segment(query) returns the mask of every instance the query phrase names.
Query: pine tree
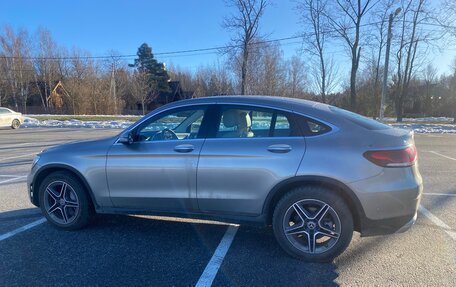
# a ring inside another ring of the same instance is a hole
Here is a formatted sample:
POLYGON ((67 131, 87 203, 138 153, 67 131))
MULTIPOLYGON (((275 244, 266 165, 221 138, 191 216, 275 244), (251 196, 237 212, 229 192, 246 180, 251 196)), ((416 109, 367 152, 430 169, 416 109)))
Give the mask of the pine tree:
POLYGON ((137 55, 139 57, 134 60, 134 64, 131 64, 128 66, 136 68, 138 72, 145 73, 149 76, 150 84, 157 87, 157 92, 169 90, 168 79, 169 81, 169 76, 165 68, 164 64, 159 62, 155 59, 153 54, 152 49, 147 43, 144 43, 138 48, 137 55))

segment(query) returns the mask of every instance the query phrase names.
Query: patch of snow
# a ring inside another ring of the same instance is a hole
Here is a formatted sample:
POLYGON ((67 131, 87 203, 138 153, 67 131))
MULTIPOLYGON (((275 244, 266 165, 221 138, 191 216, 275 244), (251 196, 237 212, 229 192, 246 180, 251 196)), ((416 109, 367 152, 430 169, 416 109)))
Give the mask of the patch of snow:
POLYGON ((90 115, 84 114, 80 115, 66 114, 26 114, 23 116, 30 117, 40 117, 44 116, 48 117, 52 116, 72 117, 76 116, 77 117, 113 117, 117 118, 128 117, 142 117, 142 115, 90 115))
MULTIPOLYGON (((403 118, 403 122, 421 122, 426 123, 445 122, 453 122, 454 118, 446 117, 424 117, 422 118, 403 118)), ((385 117, 384 120, 388 122, 392 122, 396 121, 396 118, 389 117, 385 117)))
POLYGON ((393 127, 405 129, 412 130, 416 133, 425 133, 452 134, 456 134, 456 124, 391 124, 393 127))
POLYGON ((39 120, 25 116, 23 124, 20 127, 29 128, 43 127, 50 128, 94 128, 117 129, 124 129, 131 125, 134 122, 125 120, 103 121, 83 121, 74 119, 64 120, 63 121, 59 120, 39 120))

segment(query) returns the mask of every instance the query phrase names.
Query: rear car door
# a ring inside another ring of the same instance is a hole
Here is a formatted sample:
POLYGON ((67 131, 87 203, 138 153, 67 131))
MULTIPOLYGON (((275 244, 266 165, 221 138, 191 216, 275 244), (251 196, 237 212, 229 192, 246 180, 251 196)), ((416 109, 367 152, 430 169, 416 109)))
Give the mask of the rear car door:
POLYGON ((204 142, 204 118, 208 106, 190 106, 192 107, 179 108, 163 112, 146 121, 133 131, 134 137, 134 142, 130 144, 117 143, 113 145, 108 154, 106 170, 111 199, 115 207, 135 210, 166 211, 193 211, 197 209, 196 194, 196 173, 199 153, 204 142))
POLYGON ((219 104, 214 122, 202 149, 198 166, 197 185, 198 204, 201 211, 206 212, 227 214, 231 213, 255 216, 261 214, 264 202, 270 190, 279 182, 295 175, 305 152, 305 141, 300 128, 293 113, 266 108, 243 105, 225 105, 219 104))

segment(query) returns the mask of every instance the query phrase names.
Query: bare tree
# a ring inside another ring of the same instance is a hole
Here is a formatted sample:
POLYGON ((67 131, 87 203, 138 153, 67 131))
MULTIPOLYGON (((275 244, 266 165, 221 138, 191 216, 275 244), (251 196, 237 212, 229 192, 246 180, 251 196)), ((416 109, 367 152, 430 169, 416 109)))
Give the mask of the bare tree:
POLYGON ((360 62, 361 52, 361 26, 368 13, 380 0, 336 0, 337 3, 335 12, 326 14, 329 21, 329 23, 338 36, 344 41, 349 49, 351 61, 350 84, 350 106, 354 112, 357 108, 356 85, 356 78, 360 62))
POLYGON ((59 72, 59 60, 58 46, 54 41, 50 32, 46 29, 40 28, 37 32, 37 38, 36 40, 38 44, 36 55, 37 56, 33 61, 35 71, 34 74, 35 85, 41 97, 42 106, 47 110, 49 102, 49 97, 56 82, 62 79, 62 76, 59 72))
POLYGON ((250 52, 255 40, 260 38, 259 34, 260 20, 263 15, 268 4, 268 0, 227 0, 227 4, 235 9, 235 13, 224 19, 223 27, 234 33, 231 39, 231 45, 232 49, 240 52, 241 56, 241 70, 240 74, 241 88, 241 94, 246 94, 246 83, 249 72, 248 62, 249 63, 250 52))
POLYGON ((277 44, 264 44, 261 48, 259 61, 257 66, 254 66, 255 74, 255 78, 257 78, 257 86, 254 92, 256 94, 281 96, 285 96, 286 75, 285 62, 283 59, 282 52, 277 44))
POLYGON ((374 23, 374 28, 370 38, 372 50, 372 56, 370 60, 370 67, 372 72, 373 82, 371 86, 371 94, 373 107, 373 111, 379 111, 381 98, 381 81, 380 83, 382 65, 380 64, 383 57, 383 49, 385 48, 387 40, 388 26, 389 16, 393 7, 394 6, 398 6, 398 0, 385 0, 379 2, 373 12, 372 18, 374 23))
POLYGON ((397 121, 401 122, 403 117, 404 107, 404 102, 408 96, 410 83, 414 76, 415 71, 417 67, 417 60, 421 53, 421 59, 423 63, 425 58, 424 54, 429 52, 429 47, 434 46, 442 36, 438 31, 430 31, 422 29, 423 23, 435 20, 430 3, 426 0, 403 0, 401 13, 399 42, 397 44, 396 58, 397 62, 396 74, 394 77, 394 96, 397 121))
MULTIPOLYGON (((325 86, 324 91, 325 89, 325 96, 324 103, 330 102, 328 100, 328 95, 334 92, 340 82, 339 69, 333 57, 327 57, 325 60, 325 80, 324 82, 325 86)), ((317 64, 311 66, 310 72, 310 76, 312 80, 312 90, 317 91, 321 91, 316 94, 321 96, 321 92, 323 88, 322 74, 321 66, 317 64)), ((321 98, 323 102, 323 98, 321 97, 321 98)))
POLYGON ((328 36, 327 32, 329 24, 328 24, 326 15, 327 15, 328 2, 325 0, 322 1, 318 0, 306 0, 297 3, 297 9, 301 15, 301 20, 305 29, 303 37, 305 44, 306 50, 311 56, 312 62, 315 62, 313 66, 313 77, 315 84, 318 88, 318 92, 321 98, 322 102, 326 103, 326 97, 328 90, 328 73, 332 73, 328 70, 329 61, 326 54, 326 44, 328 36))
POLYGON ((110 74, 109 83, 109 95, 108 102, 113 105, 113 113, 118 115, 119 111, 119 107, 120 103, 119 102, 118 91, 120 87, 121 81, 119 74, 119 69, 124 69, 128 66, 122 59, 119 52, 112 50, 109 53, 110 57, 104 61, 104 70, 110 74))
POLYGON ((30 57, 31 56, 30 41, 28 33, 24 30, 20 30, 16 33, 10 26, 5 26, 3 33, 0 37, 0 44, 3 54, 3 58, 6 70, 6 78, 9 83, 11 95, 16 109, 18 109, 18 104, 21 103, 25 114, 27 111, 27 102, 29 94, 29 87, 33 71, 31 66, 30 57))
MULTIPOLYGON (((451 88, 450 86, 451 95, 450 104, 452 108, 453 114, 453 123, 455 123, 456 124, 456 82, 456 58, 454 58, 454 59, 451 66, 452 70, 451 81, 451 88)), ((456 3, 454 6, 456 12, 456 3)))
POLYGON ((148 104, 156 98, 158 94, 156 91, 156 84, 151 82, 149 75, 145 72, 141 71, 135 71, 132 76, 131 83, 131 91, 132 95, 137 101, 141 103, 142 110, 142 114, 144 115, 146 106, 148 104))
POLYGON ((308 80, 306 72, 306 67, 304 63, 301 58, 295 55, 288 61, 287 66, 287 85, 288 89, 286 89, 287 92, 286 96, 294 98, 302 98, 305 91, 307 90, 306 85, 308 80))
POLYGON ((64 84, 68 92, 68 100, 71 105, 70 111, 74 114, 78 114, 83 113, 88 111, 86 106, 90 102, 87 95, 90 95, 90 86, 88 83, 90 76, 92 75, 90 71, 91 67, 90 67, 93 63, 86 58, 91 54, 77 49, 73 49, 71 53, 71 59, 68 63, 68 75, 64 80, 64 84))

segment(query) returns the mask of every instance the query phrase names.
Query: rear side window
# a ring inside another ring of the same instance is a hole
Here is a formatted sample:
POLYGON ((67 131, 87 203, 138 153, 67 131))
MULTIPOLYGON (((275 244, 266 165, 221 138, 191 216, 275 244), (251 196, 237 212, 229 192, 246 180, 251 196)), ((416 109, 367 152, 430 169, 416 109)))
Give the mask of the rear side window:
POLYGON ((323 124, 316 121, 308 120, 306 120, 306 126, 310 135, 318 135, 323 134, 330 131, 331 129, 327 126, 323 124))
POLYGON ((330 108, 333 112, 350 121, 360 126, 369 130, 378 130, 387 129, 391 128, 391 126, 384 124, 372 119, 363 116, 346 110, 331 106, 330 108))

